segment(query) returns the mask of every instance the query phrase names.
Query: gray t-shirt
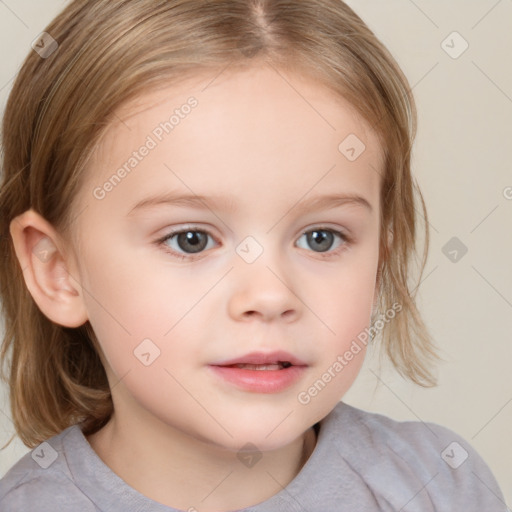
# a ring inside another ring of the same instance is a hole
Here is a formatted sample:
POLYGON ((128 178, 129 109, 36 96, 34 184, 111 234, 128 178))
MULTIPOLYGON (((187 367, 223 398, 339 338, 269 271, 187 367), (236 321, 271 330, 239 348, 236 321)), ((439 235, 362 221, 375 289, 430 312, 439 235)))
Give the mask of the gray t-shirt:
MULTIPOLYGON (((412 421, 398 422, 381 415, 364 411, 340 402, 328 416, 321 421, 316 447, 305 465, 288 486, 269 499, 243 510, 247 512, 364 512, 369 511, 396 512, 507 512, 505 501, 496 481, 486 464, 466 441, 446 428, 434 424, 412 421)), ((143 495, 131 487, 105 465, 87 441, 79 427, 75 424, 32 450, 19 460, 0 481, 0 511, 5 512, 77 512, 177 512, 143 495)))

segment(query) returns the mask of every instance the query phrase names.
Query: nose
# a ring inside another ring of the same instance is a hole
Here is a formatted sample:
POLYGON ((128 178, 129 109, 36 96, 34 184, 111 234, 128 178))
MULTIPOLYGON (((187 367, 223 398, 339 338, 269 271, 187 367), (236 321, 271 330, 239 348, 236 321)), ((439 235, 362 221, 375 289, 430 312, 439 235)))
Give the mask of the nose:
POLYGON ((251 264, 244 264, 233 272, 236 284, 230 296, 228 306, 229 315, 236 321, 253 321, 257 319, 264 322, 281 321, 288 323, 296 321, 300 317, 302 303, 294 289, 294 285, 288 273, 276 268, 272 268, 262 260, 251 264))

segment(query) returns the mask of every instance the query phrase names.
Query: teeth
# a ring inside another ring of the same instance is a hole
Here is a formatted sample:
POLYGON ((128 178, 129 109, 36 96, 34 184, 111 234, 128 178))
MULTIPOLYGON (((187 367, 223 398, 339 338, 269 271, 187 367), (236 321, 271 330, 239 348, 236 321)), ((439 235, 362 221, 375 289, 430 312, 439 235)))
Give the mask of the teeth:
POLYGON ((280 364, 262 364, 258 365, 254 364, 236 364, 235 366, 238 368, 250 370, 279 370, 283 368, 284 367, 280 364))

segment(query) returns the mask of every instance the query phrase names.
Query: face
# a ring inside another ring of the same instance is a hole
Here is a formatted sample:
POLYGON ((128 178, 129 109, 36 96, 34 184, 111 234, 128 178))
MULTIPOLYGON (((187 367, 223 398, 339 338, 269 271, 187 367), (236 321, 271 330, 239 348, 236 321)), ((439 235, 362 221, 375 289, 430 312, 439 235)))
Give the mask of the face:
POLYGON ((249 69, 221 73, 217 78, 202 76, 149 93, 117 113, 119 121, 111 125, 89 165, 87 179, 75 206, 80 213, 74 224, 80 245, 78 271, 89 320, 102 346, 118 421, 132 422, 177 431, 214 445, 235 451, 250 441, 261 450, 280 448, 298 437, 333 409, 356 377, 364 358, 364 348, 340 366, 340 360, 360 333, 368 327, 375 294, 379 249, 379 173, 383 163, 379 141, 350 105, 313 80, 262 65, 249 69), (236 360, 261 366, 223 367, 236 360), (256 353, 262 358, 252 359, 246 355, 256 353))

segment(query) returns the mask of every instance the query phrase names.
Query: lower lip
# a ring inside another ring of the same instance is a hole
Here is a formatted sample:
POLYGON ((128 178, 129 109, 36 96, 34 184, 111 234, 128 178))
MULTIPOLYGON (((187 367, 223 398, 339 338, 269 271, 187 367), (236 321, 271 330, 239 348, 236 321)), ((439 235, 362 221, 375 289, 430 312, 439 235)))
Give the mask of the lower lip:
POLYGON ((282 391, 291 386, 299 380, 306 369, 306 366, 293 366, 279 370, 253 370, 243 369, 235 367, 217 366, 209 365, 214 373, 226 381, 238 387, 247 391, 262 393, 276 393, 282 391))

